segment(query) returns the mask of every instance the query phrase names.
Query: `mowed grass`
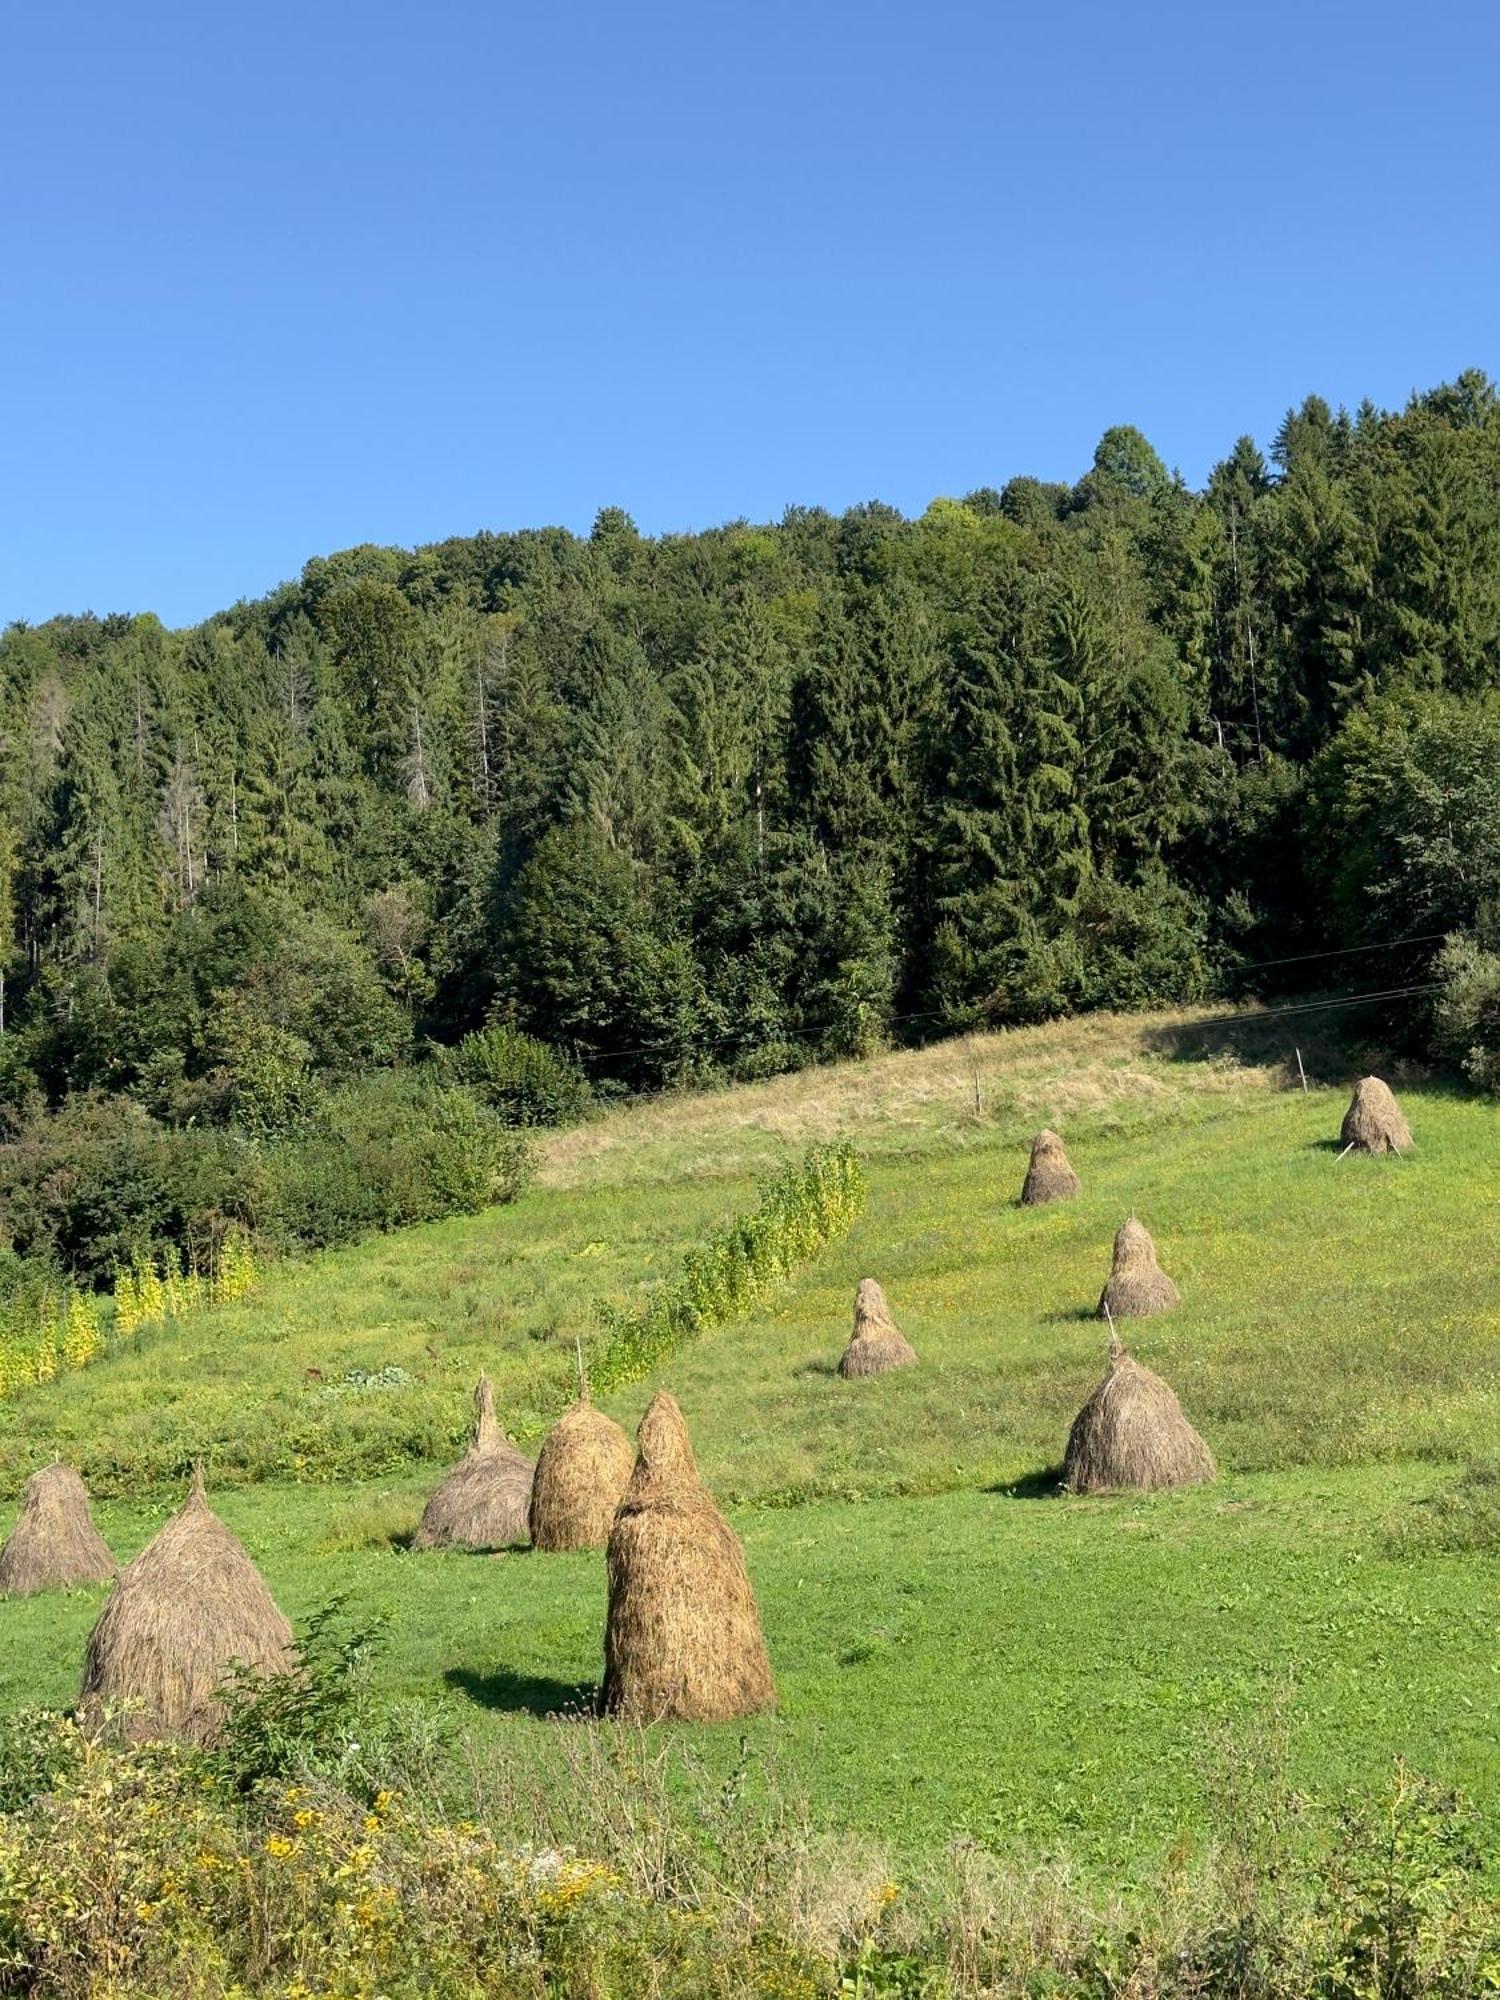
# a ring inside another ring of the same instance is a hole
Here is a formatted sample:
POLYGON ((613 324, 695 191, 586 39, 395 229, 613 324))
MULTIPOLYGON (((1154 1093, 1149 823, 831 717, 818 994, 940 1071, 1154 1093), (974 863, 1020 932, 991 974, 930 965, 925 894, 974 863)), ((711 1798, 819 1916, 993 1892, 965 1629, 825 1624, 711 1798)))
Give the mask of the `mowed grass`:
MULTIPOLYGON (((258 1302, 184 1326, 0 1409, 0 1461, 10 1482, 58 1446, 121 1498, 100 1511, 122 1554, 138 1546, 170 1503, 162 1468, 202 1450, 219 1470, 220 1503, 296 1619, 346 1591, 353 1611, 391 1614, 379 1684, 545 1776, 567 1760, 567 1725, 541 1720, 597 1678, 605 1591, 601 1558, 413 1557, 390 1545, 463 1428, 474 1371, 489 1366, 505 1409, 523 1421, 599 1295, 663 1274, 702 1229, 754 1201, 753 1168, 834 1131, 867 1145, 871 1198, 856 1231, 752 1320, 708 1335, 661 1372, 687 1413, 702 1470, 743 1534, 781 1687, 781 1712, 740 1729, 676 1732, 714 1782, 747 1754, 806 1790, 821 1825, 914 1854, 963 1832, 1005 1851, 1061 1852, 1110 1872, 1141 1865, 1212 1819, 1222 1735, 1244 1744, 1285 1720, 1294 1778, 1320 1793, 1379 1778, 1393 1754, 1492 1797, 1496 1778, 1497 1570, 1493 1553, 1400 1552, 1388 1528, 1500 1444, 1500 1133, 1493 1104, 1424 1084, 1401 1086, 1419 1150, 1399 1162, 1335 1157, 1346 1085, 1287 1092, 1283 1067, 1183 1059, 1191 1023, 1095 1020, 625 1112, 549 1142, 544 1185, 511 1210, 406 1235, 273 1274, 258 1302), (1179 1313, 1129 1329, 1138 1355, 1170 1378, 1223 1468, 1215 1486, 1147 1499, 1071 1501, 1053 1491, 1069 1420, 1104 1363, 1097 1301, 1114 1228, 1134 1208, 1185 1299, 1179 1313), (923 1365, 862 1384, 835 1378, 857 1278, 878 1276, 923 1365), (1059 1122, 1086 1187, 1078 1201, 1035 1212, 1016 1208, 1028 1131, 1059 1122), (360 1390, 341 1376, 397 1365, 410 1381, 360 1390), (357 1484, 333 1475, 374 1463, 386 1476, 357 1484)), ((99 1593, 1 1606, 0 1703, 69 1700, 99 1593)), ((656 1380, 609 1399, 632 1426, 656 1380)))
MULTIPOLYGON (((885 1851, 898 1871, 963 1835, 1009 1856, 1058 1856, 1118 1880, 1211 1837, 1222 1766, 1286 1730, 1290 1781, 1322 1800, 1383 1779, 1394 1754, 1492 1799, 1500 1771, 1493 1721, 1497 1682, 1495 1569, 1469 1558, 1394 1559, 1378 1526, 1435 1483, 1430 1473, 1386 1469, 1229 1476, 1217 1487, 1145 1500, 1022 1499, 969 1491, 919 1501, 830 1502, 736 1515, 757 1586, 781 1695, 778 1714, 727 1728, 653 1732, 695 1760, 676 1782, 714 1790, 742 1766, 808 1798, 817 1829, 885 1851)), ((328 1497, 310 1489, 227 1493, 219 1503, 295 1621, 342 1591, 352 1617, 389 1616, 381 1691, 434 1713, 455 1737, 458 1803, 472 1767, 495 1755, 542 1788, 567 1782, 575 1723, 541 1718, 580 1699, 599 1674, 605 1579, 601 1557, 419 1557, 385 1550, 319 1554, 328 1497)), ((5 1605, 0 1705, 72 1700, 85 1635, 103 1591, 5 1605)), ((162 1511, 108 1505, 100 1520, 123 1554, 140 1544, 162 1511)))

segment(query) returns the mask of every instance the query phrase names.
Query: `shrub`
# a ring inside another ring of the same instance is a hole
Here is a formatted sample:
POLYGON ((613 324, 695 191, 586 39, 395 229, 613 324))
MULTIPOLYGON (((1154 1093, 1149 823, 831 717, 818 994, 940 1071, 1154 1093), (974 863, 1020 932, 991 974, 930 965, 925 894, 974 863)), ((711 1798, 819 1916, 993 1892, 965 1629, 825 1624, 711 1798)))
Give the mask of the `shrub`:
POLYGON ((191 1254, 218 1237, 226 1218, 241 1213, 248 1161, 247 1148, 230 1134, 163 1130, 132 1100, 89 1095, 71 1100, 60 1112, 32 1117, 12 1144, 0 1150, 0 1199, 16 1249, 26 1256, 47 1259, 96 1284, 152 1246, 176 1242, 191 1254))
POLYGON ((1482 948, 1477 938, 1464 933, 1448 937, 1434 969, 1441 986, 1434 1004, 1433 1038, 1435 1051, 1458 1064, 1473 1083, 1488 1091, 1500 1094, 1500 955, 1482 948))
POLYGON ((854 1148, 843 1142, 811 1147, 800 1163, 790 1164, 763 1184, 759 1206, 754 1214, 729 1222, 686 1253, 679 1276, 650 1288, 636 1304, 621 1311, 602 1301, 598 1309, 605 1335, 590 1353, 590 1380, 601 1391, 643 1378, 682 1344, 716 1325, 745 1314, 800 1264, 846 1233, 862 1211, 866 1195, 865 1175, 854 1148))
POLYGON ((323 1247, 355 1241, 367 1234, 514 1200, 529 1183, 533 1162, 524 1138, 466 1089, 403 1073, 378 1077, 331 1096, 317 1131, 264 1152, 259 1179, 258 1226, 287 1247, 323 1247))
POLYGON ((509 1124, 523 1127, 556 1125, 584 1115, 592 1096, 582 1070, 544 1042, 498 1021, 466 1037, 453 1048, 434 1051, 443 1080, 465 1085, 509 1124))

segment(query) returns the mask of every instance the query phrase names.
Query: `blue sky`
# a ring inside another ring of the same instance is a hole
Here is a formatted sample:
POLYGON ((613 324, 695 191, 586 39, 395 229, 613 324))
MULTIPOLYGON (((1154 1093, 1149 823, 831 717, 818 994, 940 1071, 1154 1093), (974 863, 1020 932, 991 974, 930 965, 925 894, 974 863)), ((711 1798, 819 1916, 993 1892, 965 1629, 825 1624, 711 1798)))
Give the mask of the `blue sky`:
POLYGON ((70 610, 153 609, 175 624, 275 586, 316 552, 555 522, 585 531, 600 504, 622 505, 651 533, 881 497, 907 510, 1022 472, 1076 478, 1108 424, 1133 421, 1195 483, 1246 429, 1266 443, 1287 406, 1307 393, 1390 404, 1469 365, 1500 372, 1494 101, 1500 18, 1490 6, 987 4, 969 0, 508 5, 498 0, 259 0, 235 7, 16 0, 0 16, 5 109, 0 121, 0 622, 70 610))

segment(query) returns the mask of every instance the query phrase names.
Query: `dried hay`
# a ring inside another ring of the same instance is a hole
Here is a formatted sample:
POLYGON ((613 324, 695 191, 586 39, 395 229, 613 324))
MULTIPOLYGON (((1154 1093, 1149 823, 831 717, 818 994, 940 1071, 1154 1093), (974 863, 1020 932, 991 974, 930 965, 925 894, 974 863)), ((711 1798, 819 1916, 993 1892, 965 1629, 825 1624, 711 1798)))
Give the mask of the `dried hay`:
POLYGON ((679 1408, 670 1394, 656 1394, 638 1427, 639 1455, 607 1544, 609 1597, 601 1713, 642 1723, 671 1718, 705 1722, 747 1716, 775 1705, 775 1690, 758 1611, 740 1543, 701 1482, 679 1408))
POLYGON ((492 1387, 487 1376, 481 1374, 474 1395, 476 1418, 471 1450, 449 1472, 428 1499, 412 1544, 415 1549, 450 1548, 477 1551, 502 1549, 527 1541, 534 1466, 504 1435, 497 1418, 492 1387))
POLYGON ((1383 1080, 1373 1075, 1359 1079, 1341 1127, 1340 1139, 1345 1151, 1353 1149, 1369 1155, 1400 1154, 1412 1149, 1414 1140, 1394 1094, 1383 1080))
POLYGON ((559 1420, 543 1441, 534 1472, 529 1515, 530 1538, 538 1551, 561 1552, 602 1547, 607 1542, 617 1506, 631 1476, 635 1453, 621 1427, 590 1404, 586 1383, 581 1383, 579 1399, 559 1420))
POLYGON ((174 1738, 202 1744, 215 1741, 224 1720, 220 1691, 227 1671, 234 1663, 264 1675, 287 1670, 295 1660, 292 1630, 240 1542, 208 1507, 199 1466, 187 1501, 121 1574, 87 1642, 83 1688, 84 1712, 121 1711, 118 1724, 129 1742, 174 1738))
POLYGON ((1028 1169, 1020 1197, 1021 1205, 1039 1205, 1053 1201, 1074 1198, 1081 1190, 1081 1181, 1070 1164, 1060 1135, 1045 1128, 1033 1139, 1028 1169))
POLYGON ((22 1510, 9 1538, 0 1551, 0 1594, 16 1597, 113 1578, 118 1565, 93 1523, 87 1491, 77 1471, 58 1461, 32 1474, 26 1485, 22 1510))
POLYGON ((1158 1267, 1153 1239, 1143 1225, 1133 1215, 1123 1224, 1114 1241, 1111 1272, 1100 1298, 1096 1316, 1106 1318, 1144 1317, 1173 1309, 1180 1303, 1180 1293, 1171 1279, 1158 1267))
POLYGON ((1112 1334, 1107 1373, 1077 1415, 1071 1430, 1065 1456, 1063 1486, 1074 1493, 1128 1490, 1148 1491, 1173 1486, 1201 1483, 1215 1477, 1216 1467, 1210 1450, 1185 1417, 1175 1394, 1164 1380, 1137 1362, 1112 1334))
POLYGON ((838 1366, 838 1373, 845 1378, 869 1377, 918 1362, 918 1357, 893 1320, 881 1286, 873 1278, 863 1278, 858 1285, 854 1305, 853 1333, 838 1366))

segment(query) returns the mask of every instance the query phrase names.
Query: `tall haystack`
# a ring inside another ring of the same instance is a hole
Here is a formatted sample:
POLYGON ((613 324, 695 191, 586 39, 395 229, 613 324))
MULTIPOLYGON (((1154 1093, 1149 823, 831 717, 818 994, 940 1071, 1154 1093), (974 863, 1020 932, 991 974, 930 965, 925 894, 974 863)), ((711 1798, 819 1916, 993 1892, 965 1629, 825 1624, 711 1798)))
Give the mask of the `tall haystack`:
POLYGON ((1383 1080, 1373 1075, 1359 1079, 1341 1127, 1340 1139, 1345 1151, 1352 1149, 1371 1155, 1408 1152, 1414 1145, 1413 1137, 1393 1093, 1383 1080))
POLYGON ((1066 1154, 1062 1139, 1052 1130, 1043 1130, 1033 1139, 1029 1164, 1020 1199, 1022 1205, 1037 1205, 1075 1197, 1081 1191, 1081 1183, 1066 1154))
POLYGON ((600 1705, 605 1715, 641 1722, 669 1719, 716 1721, 745 1716, 775 1705, 775 1690, 757 1607, 740 1543, 701 1482, 680 1410, 670 1394, 656 1394, 638 1427, 639 1456, 609 1537, 605 1673, 600 1705))
POLYGON ((289 1669, 295 1658, 292 1630, 241 1544, 208 1507, 201 1466, 195 1469, 189 1499, 121 1574, 90 1635, 86 1649, 83 1697, 84 1710, 121 1709, 120 1725, 128 1740, 179 1739, 202 1744, 214 1741, 222 1724, 221 1684, 231 1664, 268 1674, 289 1669))
POLYGON ((471 1450, 448 1473, 429 1498, 412 1544, 417 1549, 450 1548, 477 1551, 502 1549, 527 1540, 534 1466, 505 1436, 497 1419, 492 1387, 487 1376, 481 1374, 474 1395, 476 1419, 471 1450))
POLYGON ((532 1545, 544 1552, 562 1552, 601 1547, 607 1542, 616 1509, 631 1475, 635 1457, 628 1438, 619 1425, 591 1405, 580 1365, 580 1399, 562 1416, 544 1440, 536 1464, 530 1500, 529 1523, 532 1545))
POLYGON ((1210 1450, 1185 1417, 1174 1392, 1163 1379, 1137 1362, 1112 1334, 1107 1373, 1076 1416, 1065 1453, 1063 1485, 1074 1494, 1128 1489, 1146 1491, 1172 1486, 1201 1483, 1215 1477, 1216 1467, 1210 1450))
POLYGON ((93 1523, 87 1491, 77 1471, 56 1461, 29 1477, 20 1515, 0 1554, 0 1595, 17 1596, 111 1579, 117 1570, 115 1560, 93 1523))
POLYGON ((893 1320, 881 1286, 873 1278, 863 1278, 856 1290, 852 1335, 838 1366, 839 1375, 848 1378, 871 1376, 916 1363, 918 1357, 893 1320))
POLYGON ((1096 1316, 1103 1318, 1143 1317, 1173 1309, 1181 1302, 1176 1284, 1158 1267, 1154 1242, 1145 1227, 1132 1216, 1122 1226, 1115 1237, 1111 1272, 1100 1298, 1096 1316))

